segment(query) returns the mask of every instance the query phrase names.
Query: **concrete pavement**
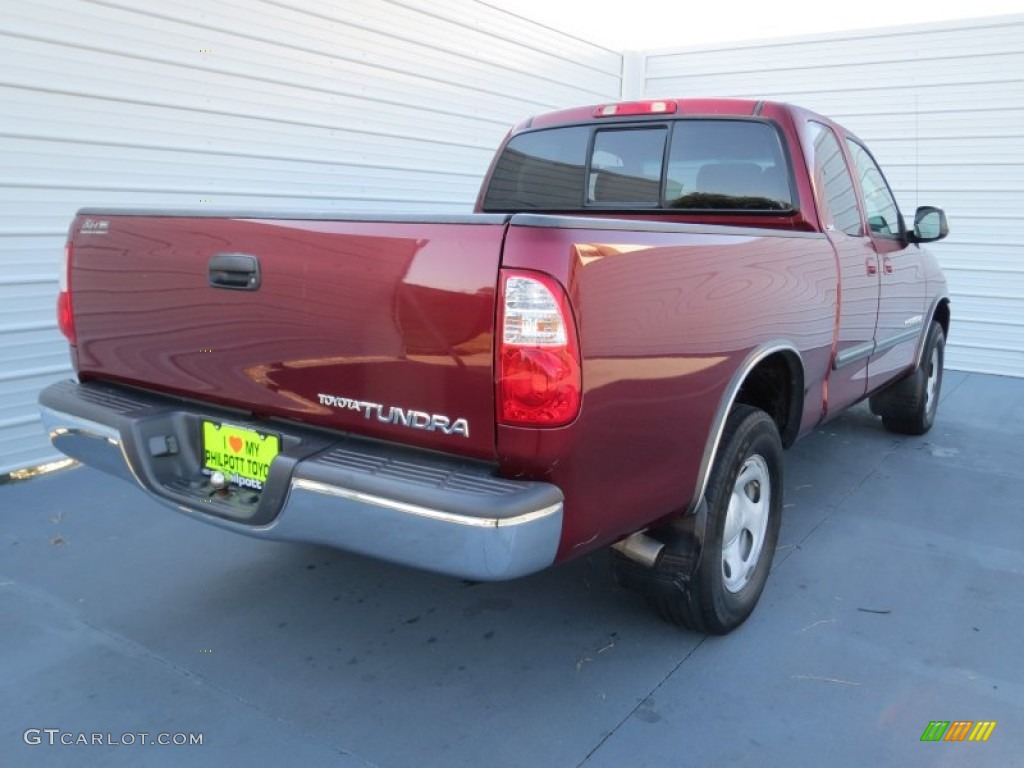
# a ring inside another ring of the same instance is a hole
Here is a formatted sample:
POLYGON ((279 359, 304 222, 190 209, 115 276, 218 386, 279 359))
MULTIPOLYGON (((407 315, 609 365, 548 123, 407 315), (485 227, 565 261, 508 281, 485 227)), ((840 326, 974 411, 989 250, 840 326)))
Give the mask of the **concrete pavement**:
POLYGON ((253 541, 178 516, 124 483, 83 467, 0 487, 0 762, 10 766, 261 765, 428 767, 812 765, 1024 765, 1024 411, 1024 380, 948 372, 936 427, 921 439, 889 435, 863 405, 814 432, 787 453, 787 505, 774 570, 759 606, 747 624, 726 638, 706 637, 664 625, 637 597, 612 584, 605 553, 506 584, 469 584, 320 548, 253 541), (203 745, 73 745, 25 744, 24 731, 31 728, 77 733, 203 733, 203 745), (930 720, 993 720, 999 723, 986 743, 920 742, 930 720))

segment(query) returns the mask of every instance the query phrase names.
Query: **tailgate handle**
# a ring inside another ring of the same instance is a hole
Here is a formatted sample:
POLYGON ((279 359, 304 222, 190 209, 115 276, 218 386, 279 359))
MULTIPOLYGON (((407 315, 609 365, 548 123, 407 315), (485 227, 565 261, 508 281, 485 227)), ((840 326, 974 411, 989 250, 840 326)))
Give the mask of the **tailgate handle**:
POLYGON ((260 285, 260 273, 259 262, 255 256, 241 253, 218 253, 213 256, 209 263, 208 273, 210 285, 217 288, 240 290, 257 290, 260 285))

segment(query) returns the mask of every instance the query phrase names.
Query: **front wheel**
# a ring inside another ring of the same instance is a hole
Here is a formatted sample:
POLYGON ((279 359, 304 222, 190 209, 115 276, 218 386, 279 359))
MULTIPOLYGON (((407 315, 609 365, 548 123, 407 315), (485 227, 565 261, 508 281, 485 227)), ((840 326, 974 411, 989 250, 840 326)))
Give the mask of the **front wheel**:
POLYGON ((628 567, 627 581, 642 589, 663 618, 694 631, 723 635, 741 625, 753 611, 765 586, 779 535, 783 494, 783 450, 776 424, 764 411, 742 404, 733 409, 727 420, 705 494, 707 513, 703 545, 696 570, 692 572, 693 546, 689 539, 675 539, 669 534, 662 537, 668 542, 655 567, 648 570, 639 585, 636 566, 628 567))
POLYGON ((945 334, 940 323, 933 321, 926 338, 920 366, 909 376, 870 398, 871 411, 882 417, 885 428, 891 432, 913 435, 922 435, 930 430, 934 422, 940 396, 944 362, 945 334))

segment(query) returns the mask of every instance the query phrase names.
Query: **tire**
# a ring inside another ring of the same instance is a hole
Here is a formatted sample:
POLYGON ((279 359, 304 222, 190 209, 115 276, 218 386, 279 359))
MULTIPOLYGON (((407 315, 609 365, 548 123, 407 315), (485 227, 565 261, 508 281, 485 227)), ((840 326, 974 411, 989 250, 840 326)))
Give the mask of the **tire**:
POLYGON ((885 428, 891 432, 910 435, 924 435, 933 426, 939 402, 943 375, 945 335, 941 325, 933 320, 926 338, 920 366, 911 374, 870 399, 871 410, 882 417, 885 428))
POLYGON ((783 498, 783 449, 775 423, 764 411, 742 404, 734 408, 727 419, 706 491, 707 516, 703 547, 695 573, 692 567, 694 552, 692 542, 684 538, 681 545, 668 531, 659 537, 667 543, 654 569, 643 568, 617 554, 615 562, 617 579, 644 592, 659 614, 670 622, 700 633, 725 634, 741 625, 753 611, 765 586, 778 540, 783 498), (642 581, 636 577, 643 571, 642 581))

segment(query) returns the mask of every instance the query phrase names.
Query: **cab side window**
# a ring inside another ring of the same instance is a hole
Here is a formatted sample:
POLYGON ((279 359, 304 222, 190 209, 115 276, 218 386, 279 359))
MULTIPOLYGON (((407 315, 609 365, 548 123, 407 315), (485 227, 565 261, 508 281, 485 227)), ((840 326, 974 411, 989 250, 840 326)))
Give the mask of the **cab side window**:
POLYGON ((832 218, 832 225, 850 236, 863 236, 862 222, 852 178, 846 164, 839 142, 830 128, 820 123, 811 121, 809 125, 813 142, 815 185, 832 218))
POLYGON ((872 234, 894 237, 902 236, 899 210, 881 171, 865 148, 853 140, 847 139, 847 145, 855 163, 865 205, 867 222, 872 234))

